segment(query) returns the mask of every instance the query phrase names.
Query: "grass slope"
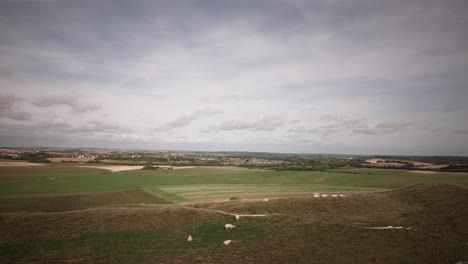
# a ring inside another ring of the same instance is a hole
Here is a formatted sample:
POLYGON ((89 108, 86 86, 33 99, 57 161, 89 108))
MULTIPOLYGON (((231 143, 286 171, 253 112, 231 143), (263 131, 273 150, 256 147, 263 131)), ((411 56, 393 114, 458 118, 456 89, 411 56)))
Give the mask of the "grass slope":
POLYGON ((335 198, 320 199, 308 198, 297 198, 273 200, 268 202, 235 202, 187 206, 174 205, 132 208, 99 209, 61 213, 37 214, 0 214, 0 262, 65 262, 88 263, 243 263, 454 263, 461 260, 468 260, 468 190, 457 185, 432 183, 412 186, 395 191, 354 195, 345 199, 335 198), (242 217, 230 233, 222 228, 225 223, 233 223, 233 217, 214 211, 221 210, 242 213, 269 213, 274 215, 258 218, 242 217), (414 229, 382 230, 373 230, 366 227, 389 225, 409 227, 414 229), (232 239, 233 243, 228 246, 221 245, 224 239, 232 239), (190 243, 186 241, 187 234, 191 234, 195 240, 190 243))
POLYGON ((77 194, 71 195, 56 195, 34 196, 6 196, 0 197, 0 213, 21 212, 56 212, 85 209, 103 206, 129 204, 139 204, 143 203, 148 204, 168 204, 169 202, 141 190, 126 190, 124 191, 119 191, 104 193, 77 194))

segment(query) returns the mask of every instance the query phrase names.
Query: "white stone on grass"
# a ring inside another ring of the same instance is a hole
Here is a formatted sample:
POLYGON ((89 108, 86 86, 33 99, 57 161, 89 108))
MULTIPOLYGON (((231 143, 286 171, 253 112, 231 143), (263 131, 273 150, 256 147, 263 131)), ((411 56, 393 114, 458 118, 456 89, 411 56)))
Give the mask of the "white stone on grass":
POLYGON ((226 228, 228 230, 236 228, 235 227, 235 226, 231 224, 225 224, 224 228, 225 226, 225 230, 226 228))

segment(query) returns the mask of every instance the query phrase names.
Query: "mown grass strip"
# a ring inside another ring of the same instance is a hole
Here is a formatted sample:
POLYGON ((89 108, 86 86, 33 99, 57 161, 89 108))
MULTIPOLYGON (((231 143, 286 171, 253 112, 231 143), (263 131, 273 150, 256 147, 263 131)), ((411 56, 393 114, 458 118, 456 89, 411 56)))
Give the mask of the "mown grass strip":
POLYGON ((146 192, 157 197, 176 203, 181 202, 188 201, 187 199, 177 194, 164 191, 159 188, 151 187, 153 188, 148 188, 142 189, 146 192))

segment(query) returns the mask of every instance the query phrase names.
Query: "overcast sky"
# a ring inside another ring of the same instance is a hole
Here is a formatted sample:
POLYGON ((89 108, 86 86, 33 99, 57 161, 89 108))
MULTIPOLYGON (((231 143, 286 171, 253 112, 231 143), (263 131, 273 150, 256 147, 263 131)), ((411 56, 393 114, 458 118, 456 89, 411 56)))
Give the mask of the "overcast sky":
POLYGON ((106 147, 111 148, 137 148, 167 150, 249 151, 312 153, 438 155, 468 155, 468 0, 237 0, 148 1, 128 0, 0 0, 0 146, 106 147))

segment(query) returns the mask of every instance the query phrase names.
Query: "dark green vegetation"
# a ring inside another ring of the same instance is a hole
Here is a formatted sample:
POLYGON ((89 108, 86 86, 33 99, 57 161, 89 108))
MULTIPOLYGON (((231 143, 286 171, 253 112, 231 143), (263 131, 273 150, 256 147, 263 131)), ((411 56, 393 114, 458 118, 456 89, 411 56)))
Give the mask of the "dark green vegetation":
POLYGON ((0 263, 22 262, 69 263, 191 263, 195 262, 210 263, 454 263, 468 258, 468 175, 460 173, 417 173, 409 171, 354 168, 325 171, 278 171, 228 167, 204 167, 168 170, 137 170, 113 173, 97 168, 83 168, 70 164, 52 164, 44 167, 0 167, 0 263), (347 193, 346 197, 329 197, 325 198, 299 197, 257 202, 248 201, 248 197, 287 196, 297 194, 310 194, 314 192, 327 193, 347 193), (233 216, 222 212, 237 214, 268 214, 264 217, 242 217, 237 224, 233 216), (187 204, 166 204, 198 200, 212 200, 223 199, 228 202, 211 202, 187 204), (370 227, 400 226, 404 228, 375 230, 370 227), (223 227, 228 222, 237 226, 233 231, 226 231, 223 227), (234 241, 228 247, 222 244, 227 238, 234 241), (192 242, 185 241, 189 233, 193 238, 192 242))
POLYGON ((95 175, 103 172, 103 170, 86 168, 76 167, 66 164, 52 165, 43 166, 25 167, 0 167, 0 184, 11 182, 33 181, 42 180, 56 180, 60 178, 69 177, 80 176, 95 175))
POLYGON ((23 213, 13 214, 1 214, 0 219, 0 253, 2 262, 37 262, 116 263, 192 263, 196 262, 213 263, 454 263, 468 258, 468 190, 460 185, 432 183, 415 185, 391 192, 359 194, 344 198, 294 198, 274 200, 267 202, 251 202, 233 201, 226 203, 197 204, 190 207, 178 205, 121 206, 110 209, 98 209, 60 213, 34 214, 23 213), (264 217, 242 217, 237 224, 232 216, 220 213, 216 210, 238 213, 265 213, 271 215, 264 217), (402 229, 374 230, 368 227, 391 226, 406 227, 402 229), (226 223, 233 223, 238 227, 229 232, 222 227, 226 223), (232 245, 227 246, 221 245, 225 239, 233 239, 232 245), (193 242, 186 242, 187 234, 192 234, 193 242))
POLYGON ((0 196, 0 213, 11 212, 57 212, 75 210, 79 210, 97 207, 113 205, 132 204, 169 204, 170 202, 150 194, 141 190, 126 190, 124 191, 119 191, 98 193, 80 194, 53 195, 35 196, 0 196))

